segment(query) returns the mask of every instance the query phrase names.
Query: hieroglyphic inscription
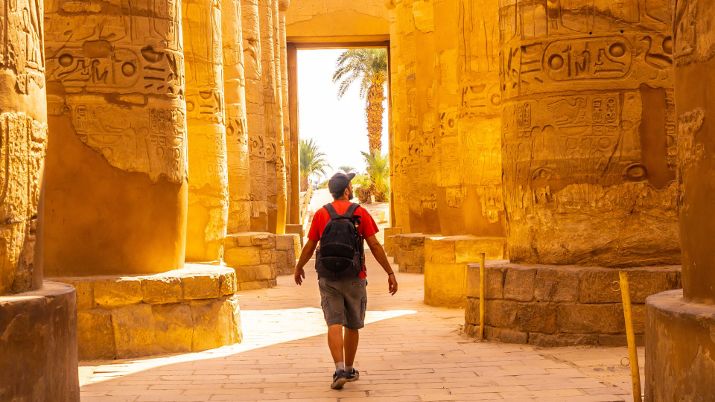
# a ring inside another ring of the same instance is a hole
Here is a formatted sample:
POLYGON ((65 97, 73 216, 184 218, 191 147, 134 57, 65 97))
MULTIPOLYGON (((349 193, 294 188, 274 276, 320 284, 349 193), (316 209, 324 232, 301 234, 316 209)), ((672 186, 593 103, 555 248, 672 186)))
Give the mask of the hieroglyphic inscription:
POLYGON ((34 265, 34 252, 35 234, 42 172, 47 140, 47 126, 23 113, 8 112, 0 114, 0 296, 8 291, 19 292, 29 290, 32 285, 32 273, 34 265))
POLYGON ((0 53, 0 65, 15 72, 15 91, 24 94, 28 94, 28 85, 32 82, 40 88, 44 87, 44 79, 45 63, 43 47, 43 2, 39 0, 15 0, 11 1, 3 1, 0 5, 0 53))
POLYGON ((511 258, 516 261, 614 265, 677 262, 677 223, 675 211, 675 185, 672 181, 656 187, 650 181, 649 162, 664 161, 652 167, 675 170, 675 114, 672 91, 673 42, 669 26, 671 6, 667 0, 596 2, 587 7, 575 0, 550 0, 542 2, 502 0, 500 13, 501 45, 501 80, 505 106, 503 116, 505 203, 509 218, 509 245, 511 258), (643 118, 662 118, 663 151, 652 151, 645 158, 643 142, 650 139, 642 134, 643 118), (662 111, 645 110, 642 86, 662 89, 662 111), (643 230, 643 225, 656 225, 663 230, 655 234, 643 230), (574 236, 576 228, 588 236, 574 236), (603 230, 610 227, 619 229, 615 231, 603 230))
POLYGON ((184 70, 180 34, 180 4, 175 1, 150 1, 126 3, 120 8, 113 8, 108 5, 78 3, 66 0, 51 0, 47 2, 46 27, 47 81, 49 85, 49 113, 59 116, 69 114, 75 131, 82 142, 102 155, 113 166, 126 171, 146 173, 154 182, 161 177, 171 182, 178 183, 185 181, 187 168, 184 92, 184 70))

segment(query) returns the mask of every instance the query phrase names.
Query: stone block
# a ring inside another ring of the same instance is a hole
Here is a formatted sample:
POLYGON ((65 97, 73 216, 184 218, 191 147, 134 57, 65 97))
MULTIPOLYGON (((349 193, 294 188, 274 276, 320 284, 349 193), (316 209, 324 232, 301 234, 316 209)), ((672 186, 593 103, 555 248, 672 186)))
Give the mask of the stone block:
POLYGON ((255 247, 244 247, 230 248, 226 247, 224 253, 224 260, 227 265, 235 268, 245 266, 260 265, 262 260, 261 248, 255 247))
POLYGON ((500 260, 504 258, 505 254, 506 242, 505 238, 499 237, 486 237, 464 236, 459 236, 454 239, 455 243, 455 260, 459 263, 471 263, 478 262, 480 257, 481 253, 485 253, 487 259, 495 260, 500 260))
POLYGON ((582 303, 621 303, 621 298, 619 284, 619 274, 617 269, 602 269, 587 269, 581 270, 580 276, 579 295, 579 301, 582 303))
POLYGON ((426 262, 424 273, 424 300, 426 304, 434 306, 451 307, 461 308, 465 306, 466 302, 466 264, 444 263, 426 262))
POLYGON ((253 233, 251 237, 251 245, 259 247, 263 249, 267 249, 274 250, 276 247, 276 235, 269 233, 253 233))
POLYGON ((68 284, 75 288, 77 310, 83 310, 94 308, 94 289, 92 281, 85 280, 82 278, 54 278, 51 280, 68 284))
POLYGON ((296 262, 292 248, 291 250, 279 251, 276 252, 276 274, 280 276, 281 275, 289 275, 293 273, 295 266, 296 262))
POLYGON ((297 235, 289 234, 283 235, 276 235, 276 250, 290 250, 294 248, 295 240, 297 237, 297 235))
POLYGON ((537 301, 560 302, 574 302, 578 300, 579 282, 579 272, 568 268, 562 268, 554 267, 552 268, 541 268, 537 269, 534 289, 534 297, 537 301))
POLYGON ((143 298, 141 280, 137 277, 100 277, 94 283, 94 300, 96 305, 104 307, 114 307, 135 304, 141 302, 143 298))
POLYGON ((236 322, 233 309, 234 303, 228 302, 226 298, 217 300, 195 301, 190 303, 192 317, 194 328, 192 342, 192 351, 200 351, 214 348, 240 341, 239 332, 240 332, 239 323, 236 322))
POLYGON ((212 273, 203 272, 205 273, 188 274, 181 278, 183 293, 183 297, 185 300, 206 299, 214 299, 219 297, 220 291, 220 276, 218 272, 212 273))
POLYGON ((276 250, 272 249, 264 249, 260 250, 260 260, 259 264, 255 264, 253 265, 267 264, 271 265, 272 264, 276 264, 277 258, 276 254, 276 250))
POLYGON ((144 303, 154 304, 175 303, 179 301, 183 298, 183 294, 181 281, 179 277, 160 274, 161 275, 155 275, 143 277, 141 283, 144 303))
MULTIPOLYGON (((485 274, 485 281, 486 299, 503 299, 503 289, 505 269, 501 267, 490 267, 488 263, 487 264, 485 274)), ((468 264, 467 275, 467 296, 479 298, 479 293, 480 280, 479 273, 479 264, 468 264)))
POLYGON ((256 266, 243 266, 236 268, 236 277, 239 284, 250 282, 270 280, 274 280, 276 278, 276 274, 275 267, 268 265, 260 265, 256 266))
POLYGON ((433 237, 425 239, 424 245, 424 254, 425 262, 444 264, 454 263, 456 262, 455 255, 455 241, 445 237, 433 237))
POLYGON ((506 270, 503 295, 505 299, 521 301, 529 301, 533 300, 534 296, 536 273, 536 269, 532 268, 511 268, 506 270))
POLYGON ((241 247, 252 247, 252 232, 243 232, 241 233, 228 234, 224 240, 224 245, 225 249, 241 247))
POLYGON ((520 307, 520 303, 506 300, 487 300, 486 306, 485 317, 486 324, 493 327, 510 328, 515 328, 517 323, 517 314, 520 307))
POLYGON ((525 332, 536 332, 550 334, 557 332, 557 310, 556 305, 549 303, 531 302, 533 303, 523 303, 519 305, 516 316, 516 329, 525 332))
POLYGON ((567 333, 592 334, 619 334, 625 331, 622 306, 619 304, 562 304, 558 306, 557 319, 557 323, 559 331, 567 333))
POLYGON ((154 319, 154 332, 157 345, 163 352, 173 353, 192 352, 192 347, 194 327, 191 309, 189 305, 185 304, 163 304, 151 306, 154 319))
POLYGON ((98 308, 94 309, 86 309, 77 311, 77 328, 78 352, 80 360, 109 359, 116 359, 116 353, 114 335, 114 329, 112 323, 111 312, 108 310, 98 308))
POLYGON ((645 269, 632 269, 627 271, 629 282, 630 294, 632 303, 640 304, 644 304, 647 297, 659 293, 666 291, 682 288, 680 267, 654 267, 645 269))
POLYGON ((41 289, 17 294, 0 296, 0 400, 11 402, 50 401, 79 402, 79 389, 77 365, 76 309, 74 288, 64 283, 45 281, 41 289))
POLYGON ((485 338, 489 340, 495 340, 508 343, 517 343, 524 344, 528 342, 529 336, 527 333, 511 329, 503 328, 498 328, 487 326, 485 329, 485 338))
POLYGON ((159 353, 161 351, 157 344, 155 334, 155 323, 151 305, 143 304, 130 305, 111 309, 111 316, 117 355, 117 358, 123 358, 143 356, 159 353))
POLYGON ((535 346, 546 347, 559 347, 581 345, 595 345, 598 341, 598 335, 592 334, 579 334, 561 333, 553 334, 531 333, 529 335, 528 343, 535 346))
POLYGON ((471 324, 479 325, 480 321, 479 316, 479 310, 480 302, 478 298, 468 297, 466 301, 465 314, 465 322, 471 324))
POLYGON ((223 296, 233 295, 237 290, 237 284, 236 273, 234 269, 231 269, 231 272, 225 273, 220 276, 220 295, 223 296))

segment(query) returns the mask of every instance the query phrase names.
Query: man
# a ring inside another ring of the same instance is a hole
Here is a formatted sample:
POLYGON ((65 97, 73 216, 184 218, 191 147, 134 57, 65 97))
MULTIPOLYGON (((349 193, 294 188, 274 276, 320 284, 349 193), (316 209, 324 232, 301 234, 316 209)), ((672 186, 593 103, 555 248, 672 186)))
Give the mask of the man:
MULTIPOLYGON (((331 389, 341 389, 345 383, 359 380, 359 371, 353 367, 359 339, 359 329, 363 328, 367 299, 366 289, 367 281, 367 274, 363 255, 361 268, 357 274, 343 279, 335 279, 319 273, 319 286, 321 297, 321 304, 328 327, 328 345, 335 364, 335 369, 331 389)), ((375 236, 379 229, 371 216, 364 208, 357 206, 353 213, 357 226, 357 231, 361 238, 360 242, 365 239, 373 255, 388 275, 388 292, 393 295, 398 291, 398 284, 384 250, 375 236)), ((311 258, 331 218, 331 212, 326 208, 321 208, 314 216, 308 237, 294 272, 295 283, 301 285, 305 277, 304 267, 311 258)), ((332 204, 333 212, 339 215, 345 214, 351 209, 353 194, 351 182, 355 174, 336 173, 329 181, 328 186, 334 200, 332 204)))

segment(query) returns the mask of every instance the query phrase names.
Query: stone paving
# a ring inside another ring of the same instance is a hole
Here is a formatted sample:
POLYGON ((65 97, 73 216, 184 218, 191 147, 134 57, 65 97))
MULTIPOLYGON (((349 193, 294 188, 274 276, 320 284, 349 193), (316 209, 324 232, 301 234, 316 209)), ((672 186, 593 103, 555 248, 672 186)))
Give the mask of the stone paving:
POLYGON ((339 391, 329 389, 330 378, 334 367, 325 343, 326 328, 322 318, 315 275, 310 268, 304 287, 297 287, 288 276, 279 278, 277 288, 240 292, 244 337, 243 343, 204 352, 142 359, 107 362, 84 362, 80 368, 82 401, 242 401, 259 400, 322 401, 456 401, 504 400, 517 401, 632 401, 626 348, 537 348, 529 346, 478 342, 461 334, 464 317, 464 310, 429 307, 423 304, 423 276, 418 274, 398 274, 401 289, 396 296, 388 296, 385 276, 374 261, 369 262, 369 300, 366 329, 362 330, 356 365, 361 371, 361 379, 339 391))

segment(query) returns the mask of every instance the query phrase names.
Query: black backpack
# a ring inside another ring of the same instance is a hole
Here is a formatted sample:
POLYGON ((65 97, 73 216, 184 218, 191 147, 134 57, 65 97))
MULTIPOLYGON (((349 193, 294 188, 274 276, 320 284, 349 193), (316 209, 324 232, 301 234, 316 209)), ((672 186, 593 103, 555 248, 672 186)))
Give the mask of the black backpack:
POLYGON ((363 240, 357 229, 360 223, 358 217, 354 216, 355 211, 360 205, 353 203, 344 215, 338 215, 332 204, 328 204, 324 206, 330 215, 330 220, 327 224, 320 239, 320 246, 317 252, 316 267, 319 276, 333 280, 358 277, 364 263, 363 240))

